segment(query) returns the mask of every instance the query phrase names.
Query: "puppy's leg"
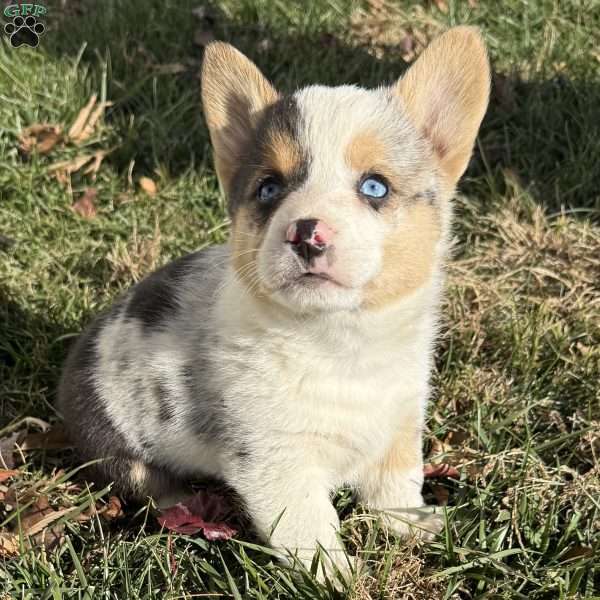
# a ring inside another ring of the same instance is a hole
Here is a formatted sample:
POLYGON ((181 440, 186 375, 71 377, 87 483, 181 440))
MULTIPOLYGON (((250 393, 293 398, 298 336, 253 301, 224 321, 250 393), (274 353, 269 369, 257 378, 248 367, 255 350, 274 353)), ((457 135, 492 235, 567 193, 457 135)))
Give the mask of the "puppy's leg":
POLYGON ((115 457, 99 462, 93 468, 93 478, 105 484, 114 482, 114 490, 133 500, 145 502, 148 497, 152 497, 160 508, 175 504, 190 495, 185 492, 183 484, 175 477, 164 470, 150 465, 139 459, 131 457, 115 457))
POLYGON ((396 533, 402 536, 416 535, 426 540, 432 539, 442 528, 443 522, 441 516, 425 511, 421 491, 423 480, 422 438, 420 427, 407 427, 400 433, 381 460, 365 469, 359 480, 359 493, 362 500, 371 508, 381 511, 384 524, 396 533))
POLYGON ((281 559, 285 561, 292 560, 290 554, 295 556, 309 568, 316 550, 320 545, 325 551, 323 559, 325 568, 331 573, 332 562, 342 573, 347 573, 349 569, 348 559, 343 546, 337 536, 340 524, 339 519, 330 499, 330 488, 321 472, 288 463, 280 464, 262 465, 261 469, 252 469, 245 472, 243 481, 234 483, 244 499, 250 516, 259 534, 281 553, 281 559))

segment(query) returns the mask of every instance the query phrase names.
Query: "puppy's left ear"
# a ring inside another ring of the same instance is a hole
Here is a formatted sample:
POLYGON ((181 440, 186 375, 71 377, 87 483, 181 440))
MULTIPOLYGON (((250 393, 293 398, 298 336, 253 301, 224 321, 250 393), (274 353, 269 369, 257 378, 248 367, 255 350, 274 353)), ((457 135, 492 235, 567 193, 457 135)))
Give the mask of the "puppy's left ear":
POLYGON ((204 111, 214 151, 217 174, 225 191, 229 193, 233 175, 241 160, 243 152, 251 141, 261 115, 266 108, 277 101, 279 97, 278 93, 251 60, 230 45, 222 42, 213 42, 207 46, 204 56, 201 75, 202 97, 204 111))
POLYGON ((431 43, 393 88, 401 98, 403 106, 415 126, 431 143, 443 171, 452 186, 456 183, 467 167, 479 127, 488 105, 490 86, 490 67, 484 42, 478 30, 472 27, 461 26, 450 29, 431 43))

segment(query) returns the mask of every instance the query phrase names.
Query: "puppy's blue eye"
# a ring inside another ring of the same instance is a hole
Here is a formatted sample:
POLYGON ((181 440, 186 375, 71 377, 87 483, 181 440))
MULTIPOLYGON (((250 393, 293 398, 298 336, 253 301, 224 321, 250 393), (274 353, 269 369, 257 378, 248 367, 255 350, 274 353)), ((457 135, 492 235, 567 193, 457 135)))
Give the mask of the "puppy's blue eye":
POLYGON ((283 186, 274 178, 270 177, 262 181, 257 191, 257 198, 262 203, 267 204, 277 199, 281 194, 283 190, 283 186))
POLYGON ((362 180, 359 187, 359 192, 369 199, 374 199, 379 200, 385 197, 388 193, 388 186, 381 177, 373 175, 369 175, 362 180))

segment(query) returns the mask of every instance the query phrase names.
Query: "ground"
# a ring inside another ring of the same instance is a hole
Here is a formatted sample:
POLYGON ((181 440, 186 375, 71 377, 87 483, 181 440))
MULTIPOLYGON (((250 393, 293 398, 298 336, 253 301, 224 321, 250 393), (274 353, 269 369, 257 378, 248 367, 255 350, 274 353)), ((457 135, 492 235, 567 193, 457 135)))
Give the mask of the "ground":
POLYGON ((0 464, 0 592, 8 598, 185 598, 189 597, 411 599, 505 598, 590 598, 600 593, 600 123, 599 1, 591 0, 385 2, 244 0, 103 0, 59 0, 48 4, 38 48, 12 47, 2 32, 0 55, 0 451, 15 464, 0 464), (425 486, 429 501, 447 506, 445 531, 429 546, 387 537, 343 489, 337 496, 350 552, 363 557, 364 569, 338 593, 306 572, 295 575, 278 565, 250 536, 217 543, 161 530, 151 507, 124 506, 124 517, 108 489, 87 488, 77 476, 77 457, 42 430, 59 421, 53 406, 60 366, 70 342, 89 318, 149 270, 191 250, 226 239, 228 223, 217 184, 199 101, 198 68, 203 46, 211 37, 230 41, 254 59, 281 89, 314 82, 372 85, 393 81, 435 33, 460 22, 480 26, 488 43, 494 71, 492 99, 471 164, 457 194, 454 256, 451 263, 435 370, 425 452, 430 462, 449 463, 458 473, 425 486), (21 443, 18 453, 6 452, 16 439, 21 443), (95 93, 90 111, 81 111, 95 93))

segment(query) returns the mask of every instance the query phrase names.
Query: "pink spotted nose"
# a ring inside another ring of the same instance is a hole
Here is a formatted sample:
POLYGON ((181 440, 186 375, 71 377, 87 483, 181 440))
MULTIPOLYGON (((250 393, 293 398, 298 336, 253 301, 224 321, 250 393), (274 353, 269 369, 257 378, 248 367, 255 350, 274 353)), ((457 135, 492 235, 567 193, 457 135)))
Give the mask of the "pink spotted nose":
POLYGON ((286 233, 286 242, 290 243, 294 252, 308 264, 309 264, 324 253, 331 244, 334 236, 334 232, 325 222, 315 219, 300 219, 290 224, 286 233))

